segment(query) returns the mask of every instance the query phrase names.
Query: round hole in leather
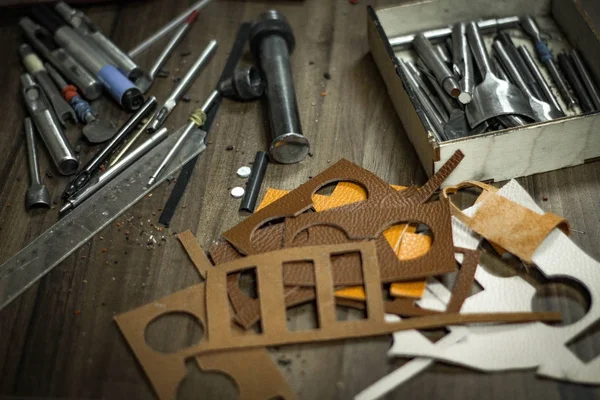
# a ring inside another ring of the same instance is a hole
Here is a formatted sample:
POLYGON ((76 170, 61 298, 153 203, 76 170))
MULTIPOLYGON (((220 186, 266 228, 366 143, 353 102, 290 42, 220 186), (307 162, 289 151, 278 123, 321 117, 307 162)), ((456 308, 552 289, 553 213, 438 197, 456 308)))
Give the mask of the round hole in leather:
POLYGON ((565 277, 548 280, 544 283, 536 285, 536 293, 532 299, 532 310, 535 312, 562 312, 562 322, 554 324, 559 326, 570 325, 580 320, 589 310, 591 303, 591 297, 586 287, 573 279, 565 277))
POLYGON ((181 311, 175 311, 162 314, 153 319, 145 328, 144 336, 146 344, 154 350, 164 353, 172 353, 197 344, 205 337, 205 331, 203 323, 195 316, 190 313, 181 311))

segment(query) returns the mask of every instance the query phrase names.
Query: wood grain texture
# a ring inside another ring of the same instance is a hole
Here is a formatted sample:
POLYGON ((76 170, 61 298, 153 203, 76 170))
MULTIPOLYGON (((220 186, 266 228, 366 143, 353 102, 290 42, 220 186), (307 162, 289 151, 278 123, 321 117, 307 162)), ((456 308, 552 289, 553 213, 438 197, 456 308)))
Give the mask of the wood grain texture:
MULTIPOLYGON (((169 230, 158 231, 153 228, 172 187, 165 183, 135 206, 0 312, 0 397, 23 396, 126 399, 153 398, 150 386, 112 321, 113 316, 196 283, 200 278, 173 233, 191 229, 205 248, 224 231, 243 219, 238 213, 239 201, 230 198, 228 188, 244 184, 234 171, 251 162, 256 151, 265 149, 268 124, 264 104, 225 102, 208 137, 208 147, 202 156, 169 230), (159 243, 147 246, 151 234, 159 243)), ((312 144, 313 157, 291 166, 269 165, 264 187, 293 189, 343 156, 392 183, 406 185, 424 183, 425 175, 401 125, 367 46, 365 1, 355 6, 344 0, 289 2, 216 0, 203 11, 197 24, 167 66, 173 76, 181 76, 212 37, 219 41, 219 50, 189 92, 192 102, 179 104, 166 124, 172 128, 183 124, 191 111, 208 95, 221 71, 239 23, 252 19, 260 12, 275 6, 287 16, 298 40, 292 63, 303 129, 312 144), (325 71, 331 74, 330 81, 323 77, 325 71), (191 56, 179 56, 188 49, 191 56)), ((8 9, 0 12, 0 45, 5 55, 0 62, 0 82, 4 99, 0 104, 0 148, 4 152, 0 162, 0 263, 6 260, 58 219, 58 209, 30 214, 24 211, 24 196, 27 185, 26 154, 21 126, 24 113, 18 82, 21 67, 16 53, 21 36, 15 23, 23 11, 8 9)), ((347 399, 403 362, 386 360, 389 337, 309 345, 287 346, 270 350, 301 399, 347 399)), ((449 366, 438 365, 394 391, 388 398, 434 398, 551 399, 600 398, 599 389, 538 379, 533 372, 483 374, 449 366)), ((544 209, 566 217, 574 229, 573 240, 595 259, 600 259, 600 163, 596 162, 519 179, 544 209)), ((155 0, 151 2, 121 2, 85 10, 113 41, 128 50, 190 5, 189 0, 155 0)), ((180 398, 235 399, 237 389, 222 375, 192 370, 180 389, 180 398)), ((41 150, 41 172, 56 200, 67 182, 50 166, 46 152, 41 150)), ((107 98, 96 103, 102 116, 122 123, 127 117, 107 98)), ((307 327, 313 322, 308 305, 289 312, 293 325, 307 327)), ((173 85, 172 79, 159 79, 150 91, 163 99, 173 85)), ((158 45, 137 59, 146 68, 160 50, 158 45)), ((81 158, 87 161, 94 150, 82 142, 81 158)), ((161 333, 174 336, 184 342, 190 339, 182 333, 173 335, 166 324, 161 333)), ((393 5, 397 1, 370 1, 373 6, 393 5)), ((598 338, 585 351, 599 353, 598 338)), ((74 128, 68 135, 76 144, 80 135, 74 128)), ((356 318, 360 313, 340 311, 345 317, 356 318)))

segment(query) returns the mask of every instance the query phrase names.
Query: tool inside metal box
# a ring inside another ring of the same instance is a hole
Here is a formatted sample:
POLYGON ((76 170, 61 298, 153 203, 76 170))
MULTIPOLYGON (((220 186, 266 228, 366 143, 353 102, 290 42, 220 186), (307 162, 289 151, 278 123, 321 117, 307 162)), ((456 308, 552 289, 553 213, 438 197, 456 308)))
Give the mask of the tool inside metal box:
POLYGON ((387 85, 389 94, 426 171, 431 176, 453 152, 460 149, 467 155, 465 164, 445 184, 472 179, 502 180, 576 165, 600 156, 600 141, 593 128, 600 120, 597 90, 600 79, 600 40, 576 0, 545 0, 528 3, 510 0, 500 3, 489 0, 474 2, 463 0, 437 0, 369 10, 368 32, 372 54, 387 85))

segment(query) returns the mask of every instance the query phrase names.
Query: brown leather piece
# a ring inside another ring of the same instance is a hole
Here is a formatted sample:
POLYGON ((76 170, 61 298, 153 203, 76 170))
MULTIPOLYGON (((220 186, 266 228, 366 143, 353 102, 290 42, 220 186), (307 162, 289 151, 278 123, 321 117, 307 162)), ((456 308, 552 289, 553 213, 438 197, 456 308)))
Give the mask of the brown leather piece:
MULTIPOLYGON (((469 218, 453 204, 451 204, 453 215, 491 243, 504 249, 518 257, 526 263, 533 263, 532 257, 535 251, 553 229, 558 228, 569 234, 568 220, 551 213, 539 214, 489 190, 482 200, 474 216, 469 218)), ((447 189, 443 192, 445 197, 461 188, 471 186, 482 186, 473 182, 466 182, 456 187, 447 189)))
POLYGON ((356 207, 360 205, 368 204, 373 200, 381 199, 387 194, 395 191, 385 182, 372 173, 346 160, 342 159, 335 164, 296 189, 262 209, 249 216, 243 221, 222 235, 226 239, 239 251, 244 254, 257 254, 258 252, 251 240, 256 230, 266 223, 280 218, 296 216, 312 208, 312 195, 325 185, 342 181, 350 181, 363 186, 368 194, 367 200, 358 204, 352 204, 345 207, 356 207))
POLYGON ((381 264, 381 277, 383 283, 415 279, 451 272, 456 269, 453 251, 451 216, 447 198, 439 201, 397 208, 381 208, 363 206, 352 213, 338 213, 334 210, 301 215, 295 218, 286 218, 286 242, 292 238, 301 231, 318 225, 333 226, 344 231, 349 238, 355 240, 377 239, 386 228, 395 224, 403 222, 419 222, 428 226, 433 233, 433 242, 429 251, 421 257, 409 260, 399 260, 394 256, 394 262, 381 264))

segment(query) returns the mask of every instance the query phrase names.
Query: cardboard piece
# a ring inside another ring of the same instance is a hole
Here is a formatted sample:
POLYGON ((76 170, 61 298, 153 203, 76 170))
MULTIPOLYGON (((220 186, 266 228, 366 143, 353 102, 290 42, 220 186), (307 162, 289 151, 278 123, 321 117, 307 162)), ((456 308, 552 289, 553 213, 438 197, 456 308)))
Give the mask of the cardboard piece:
MULTIPOLYGON (((586 315, 578 321, 568 326, 550 326, 539 323, 530 323, 499 330, 492 327, 450 327, 451 333, 434 345, 425 343, 417 331, 394 333, 394 344, 388 354, 395 356, 424 356, 428 359, 416 359, 407 364, 407 369, 401 368, 376 383, 355 397, 362 400, 379 398, 437 360, 453 363, 485 371, 498 371, 536 368, 539 375, 560 380, 589 384, 600 384, 600 356, 586 363, 576 357, 566 346, 572 340, 582 335, 600 319, 600 263, 590 258, 558 229, 554 229, 534 252, 533 260, 540 271, 549 278, 556 277, 574 279, 585 286, 590 296, 591 305, 586 315)), ((478 268, 475 277, 484 290, 468 298, 463 307, 464 311, 477 312, 483 309, 502 312, 511 311, 523 312, 531 310, 531 301, 536 292, 535 288, 519 277, 501 278, 489 273, 483 268, 478 268)), ((538 214, 543 211, 519 184, 513 180, 506 184, 497 194, 538 214)), ((456 243, 468 248, 477 248, 482 238, 465 224, 453 216, 453 234, 456 243)), ((444 307, 448 299, 448 291, 442 284, 428 284, 426 294, 419 303, 422 307, 444 307)), ((486 195, 472 207, 462 212, 471 217, 490 198, 486 195)))
POLYGON ((196 268, 200 276, 204 279, 206 279, 206 273, 212 266, 211 262, 207 257, 205 253, 199 245, 196 238, 189 229, 177 235, 177 237, 186 251, 191 260, 196 268))
POLYGON ((207 317, 206 326, 208 340, 181 350, 181 354, 189 357, 216 351, 342 339, 380 335, 403 329, 422 329, 483 322, 510 323, 537 320, 555 320, 561 316, 555 313, 441 314, 410 319, 397 323, 387 323, 384 318, 384 311, 375 244, 372 241, 332 245, 291 248, 238 259, 208 271, 206 285, 206 307, 207 317), (319 328, 312 330, 289 332, 286 325, 284 290, 281 269, 283 263, 299 260, 311 260, 315 266, 317 301, 319 328), (367 319, 352 321, 336 321, 330 259, 333 255, 359 251, 361 256, 367 299, 366 305, 367 319), (227 275, 253 269, 257 275, 261 313, 261 333, 240 335, 236 331, 229 313, 229 302, 227 292, 227 275))
MULTIPOLYGON (((529 264, 533 263, 532 257, 535 251, 548 235, 557 227, 569 235, 569 226, 567 220, 552 213, 536 212, 511 201, 491 191, 486 191, 485 200, 480 203, 476 213, 472 216, 467 216, 451 203, 453 215, 489 241, 505 249, 529 264)), ((444 188, 443 195, 447 198, 449 194, 454 193, 462 188, 476 186, 483 187, 479 184, 472 182, 464 182, 457 186, 444 188)))
MULTIPOLYGON (((155 392, 160 400, 175 400, 177 396, 177 388, 186 375, 185 361, 190 357, 184 349, 171 353, 161 353, 148 346, 145 340, 145 329, 154 319, 166 314, 176 312, 188 313, 198 320, 206 330, 205 283, 188 288, 134 310, 114 317, 118 326, 150 381, 155 392)), ((202 370, 219 371, 231 377, 237 385, 241 399, 252 400, 261 400, 274 398, 291 399, 296 397, 265 349, 257 348, 234 351, 206 354, 194 358, 202 370)), ((234 333, 241 336, 250 334, 234 328, 234 333)))

